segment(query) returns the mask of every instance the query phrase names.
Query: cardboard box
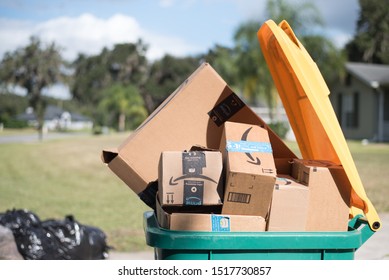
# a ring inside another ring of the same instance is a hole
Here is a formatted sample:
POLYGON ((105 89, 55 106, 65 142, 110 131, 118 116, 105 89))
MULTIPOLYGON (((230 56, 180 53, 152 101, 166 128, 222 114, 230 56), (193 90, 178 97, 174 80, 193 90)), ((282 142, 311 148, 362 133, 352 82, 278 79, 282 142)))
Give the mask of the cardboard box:
POLYGON ((220 149, 223 154, 223 158, 226 176, 225 182, 225 194, 223 203, 222 214, 253 215, 258 215, 266 219, 271 201, 276 176, 276 172, 272 149, 267 130, 259 126, 230 122, 225 122, 223 135, 221 141, 220 149))
POLYGON ((222 205, 223 192, 222 171, 223 167, 222 162, 222 154, 218 151, 193 151, 183 152, 167 151, 162 153, 160 161, 159 170, 158 188, 159 200, 163 206, 166 205, 222 205))
POLYGON ((161 227, 171 230, 188 231, 224 232, 258 232, 265 231, 266 225, 266 221, 261 216, 252 216, 228 215, 201 213, 167 212, 170 208, 162 208, 157 199, 156 213, 158 221, 161 227))
POLYGON ((267 227, 267 231, 306 231, 308 213, 309 195, 309 188, 306 186, 299 183, 291 177, 287 175, 278 175, 275 184, 267 227))
POLYGON ((309 203, 307 223, 307 231, 347 231, 349 217, 351 188, 346 175, 342 166, 336 165, 328 161, 301 160, 295 159, 292 166, 292 175, 301 183, 309 186, 309 203))
MULTIPOLYGON (((157 189, 158 165, 160 156, 163 151, 184 151, 196 144, 218 150, 222 131, 222 126, 225 121, 230 121, 267 126, 263 120, 254 113, 228 86, 209 64, 204 63, 141 124, 118 148, 103 150, 102 155, 102 161, 148 205, 155 209, 155 197, 157 189)), ((269 129, 269 137, 273 147, 275 156, 279 157, 292 158, 296 157, 277 135, 269 129)))

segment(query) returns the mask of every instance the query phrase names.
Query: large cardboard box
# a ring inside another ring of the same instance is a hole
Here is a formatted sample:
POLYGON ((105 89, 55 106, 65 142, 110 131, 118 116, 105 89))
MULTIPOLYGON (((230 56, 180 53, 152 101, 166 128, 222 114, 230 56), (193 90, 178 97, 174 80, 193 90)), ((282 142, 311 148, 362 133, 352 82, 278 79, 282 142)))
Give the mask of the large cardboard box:
POLYGON ((306 186, 299 183, 291 177, 287 175, 278 175, 275 184, 267 227, 267 231, 306 231, 308 213, 309 197, 309 188, 306 186))
POLYGON ((271 201, 276 176, 276 172, 272 149, 267 130, 259 126, 232 122, 225 122, 223 135, 221 140, 220 149, 222 151, 225 170, 225 193, 222 211, 223 214, 251 215, 258 215, 266 219, 271 201))
POLYGON ((336 165, 329 161, 305 160, 295 159, 292 166, 292 175, 301 183, 309 186, 309 202, 307 222, 307 231, 347 231, 349 218, 351 187, 342 166, 336 165))
POLYGON ((159 200, 163 206, 166 205, 221 205, 223 196, 222 166, 222 154, 218 151, 202 151, 198 150, 185 152, 169 151, 162 152, 160 162, 159 171, 158 188, 159 200))
MULTIPOLYGON (((255 114, 228 86, 224 81, 209 64, 204 63, 180 86, 133 132, 123 142, 118 148, 103 150, 102 159, 114 173, 132 189, 150 207, 155 208, 155 197, 157 189, 158 165, 160 156, 163 151, 180 151, 187 150, 195 144, 214 149, 219 149, 223 123, 228 120, 237 122, 267 126, 262 119, 255 114)), ((291 158, 296 157, 279 137, 269 130, 269 137, 274 150, 274 155, 281 158, 291 158)))
MULTIPOLYGON (((266 230, 266 223, 265 219, 259 216, 237 215, 229 215, 205 213, 196 213, 172 212, 165 209, 173 209, 171 208, 163 208, 157 199, 156 211, 157 213, 157 218, 160 226, 169 230, 190 231, 222 232, 261 232, 266 230)), ((177 210, 180 208, 174 208, 177 210)))

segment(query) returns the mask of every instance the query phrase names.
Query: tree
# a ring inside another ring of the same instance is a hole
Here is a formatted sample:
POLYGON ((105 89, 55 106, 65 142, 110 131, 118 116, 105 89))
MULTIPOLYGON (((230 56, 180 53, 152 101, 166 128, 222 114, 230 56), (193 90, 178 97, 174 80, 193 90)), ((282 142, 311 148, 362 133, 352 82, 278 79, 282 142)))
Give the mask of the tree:
POLYGON ((28 102, 25 97, 10 93, 0 93, 0 124, 3 123, 4 127, 13 128, 26 127, 28 123, 15 119, 15 115, 16 116, 24 112, 28 106, 28 102))
MULTIPOLYGON (((251 103, 257 103, 260 99, 265 101, 270 110, 270 117, 273 121, 273 108, 277 107, 278 102, 278 96, 263 56, 260 50, 256 34, 263 22, 257 21, 248 21, 240 25, 236 31, 234 36, 235 44, 235 50, 238 54, 237 63, 238 74, 240 83, 239 87, 244 97, 251 103)), ((287 20, 297 34, 306 34, 307 30, 306 26, 321 25, 322 21, 320 14, 314 5, 308 2, 290 5, 286 0, 268 0, 266 8, 267 18, 271 18, 277 23, 284 19, 287 20)))
MULTIPOLYGON (((103 100, 109 99, 110 88, 115 84, 119 84, 124 87, 131 85, 136 88, 139 93, 144 93, 140 90, 146 83, 148 71, 148 63, 145 55, 147 47, 140 39, 137 43, 116 44, 111 51, 105 47, 99 55, 87 57, 80 54, 73 64, 75 71, 71 92, 75 100, 89 108, 90 114, 99 122, 103 122, 105 112, 99 112, 103 107, 99 106, 103 100)), ((114 106, 115 110, 119 108, 114 106)), ((147 97, 142 96, 145 100, 147 97)))
POLYGON ((349 60, 351 61, 372 63, 385 64, 389 64, 389 5, 388 1, 376 0, 359 0, 360 10, 356 28, 356 34, 350 42, 346 44, 346 48, 349 60))
POLYGON ((187 79, 194 70, 198 67, 199 59, 194 57, 186 57, 180 58, 169 55, 166 55, 162 58, 152 63, 149 70, 147 81, 141 91, 145 101, 148 112, 150 113, 183 82, 187 79))
POLYGON ((238 62, 237 60, 238 58, 234 49, 220 45, 216 45, 205 54, 202 59, 205 61, 209 62, 212 66, 220 75, 227 83, 233 87, 238 84, 239 80, 237 76, 238 76, 238 70, 236 66, 238 62))
POLYGON ((345 52, 337 48, 334 43, 327 38, 322 36, 314 35, 307 36, 303 36, 301 41, 317 65, 324 79, 329 87, 337 83, 339 79, 343 79, 345 75, 345 70, 344 65, 346 61, 346 57, 345 52))
POLYGON ((119 131, 124 131, 126 128, 126 119, 130 119, 131 121, 128 128, 133 129, 140 125, 143 120, 147 117, 147 112, 144 106, 143 100, 139 93, 139 90, 135 87, 131 85, 123 86, 118 83, 116 83, 111 86, 107 88, 103 91, 103 96, 104 96, 99 105, 103 112, 106 112, 105 116, 109 116, 106 122, 111 122, 112 118, 117 120, 117 127, 119 131))
POLYGON ((31 36, 29 45, 18 49, 11 53, 7 52, 1 62, 0 73, 0 78, 3 83, 8 84, 21 86, 22 88, 26 89, 30 105, 34 110, 38 123, 39 138, 43 140, 43 130, 45 106, 45 100, 42 94, 43 89, 64 79, 64 75, 61 71, 64 62, 56 45, 52 43, 47 46, 43 46, 39 38, 31 36))

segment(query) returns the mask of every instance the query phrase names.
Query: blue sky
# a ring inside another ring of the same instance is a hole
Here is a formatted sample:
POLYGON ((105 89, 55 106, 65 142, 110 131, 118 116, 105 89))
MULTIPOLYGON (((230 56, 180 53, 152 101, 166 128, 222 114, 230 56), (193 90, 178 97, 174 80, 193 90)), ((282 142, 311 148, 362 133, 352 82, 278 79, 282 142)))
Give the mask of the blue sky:
MULTIPOLYGON (((129 42, 135 42, 140 36, 149 46, 148 56, 152 59, 158 58, 167 53, 180 56, 205 52, 216 44, 231 46, 233 42, 233 34, 239 24, 250 19, 265 20, 265 0, 129 0, 37 0, 33 1, 25 0, 0 0, 0 59, 6 51, 11 51, 18 47, 26 45, 31 35, 37 35, 44 41, 50 42, 54 41, 63 48, 64 57, 72 61, 79 52, 87 54, 98 54, 104 46, 111 47, 116 43, 129 42)), ((358 0, 312 0, 320 10, 326 22, 326 34, 340 46, 352 36, 358 14, 358 0)), ((294 3, 300 0, 289 0, 294 3)))

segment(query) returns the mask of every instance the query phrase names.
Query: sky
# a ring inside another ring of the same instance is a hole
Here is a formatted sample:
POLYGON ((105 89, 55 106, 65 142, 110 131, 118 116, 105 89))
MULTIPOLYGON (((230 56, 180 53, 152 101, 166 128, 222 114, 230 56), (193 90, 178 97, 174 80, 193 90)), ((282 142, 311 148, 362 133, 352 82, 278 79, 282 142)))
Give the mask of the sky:
MULTIPOLYGON (((7 51, 13 52, 16 48, 26 46, 29 42, 30 35, 38 36, 43 42, 49 43, 54 41, 61 49, 64 58, 70 61, 74 60, 78 54, 95 55, 99 54, 103 47, 112 48, 115 43, 127 43, 136 42, 140 37, 148 46, 147 57, 151 60, 157 59, 168 53, 177 56, 183 56, 204 53, 217 44, 228 46, 233 46, 233 35, 239 24, 251 19, 263 21, 267 19, 265 12, 266 0, 0 0, 0 60, 7 51)), ((358 0, 311 0, 318 8, 325 22, 325 35, 335 42, 337 46, 341 47, 353 36, 359 11, 358 0)), ((290 0, 291 3, 296 3, 300 0, 290 0)))

